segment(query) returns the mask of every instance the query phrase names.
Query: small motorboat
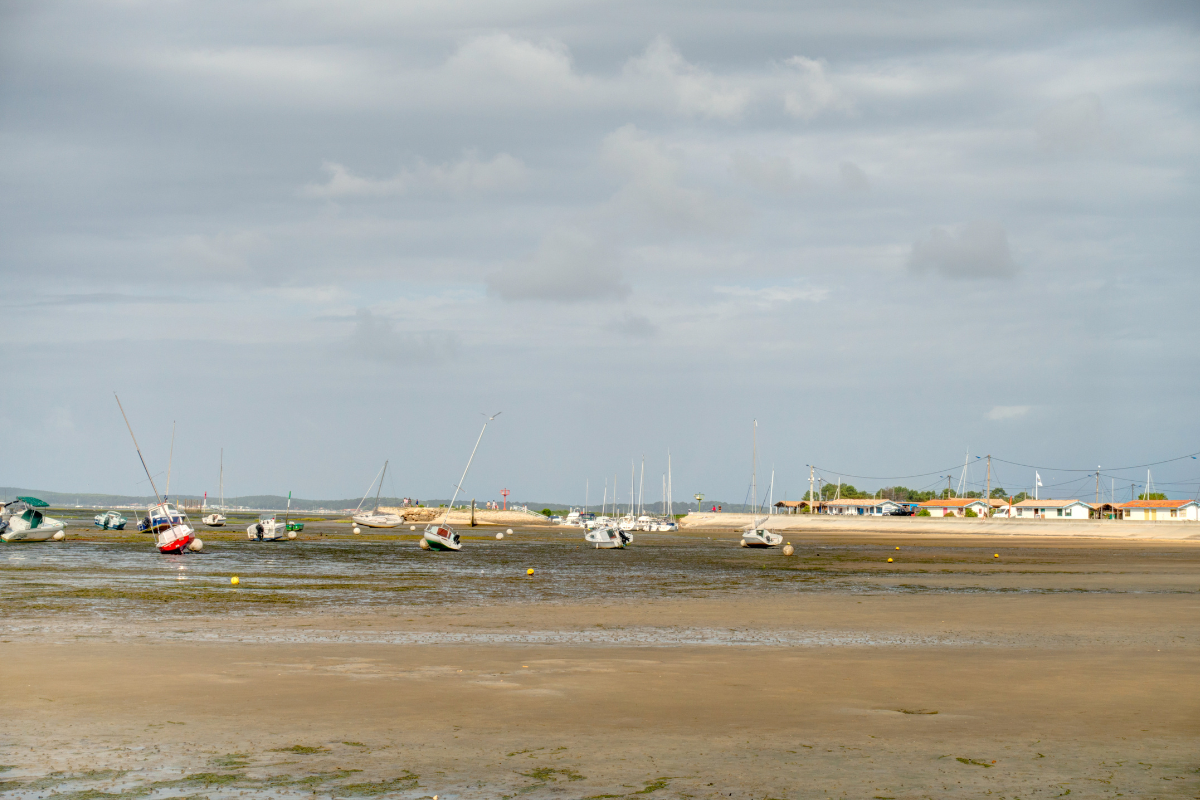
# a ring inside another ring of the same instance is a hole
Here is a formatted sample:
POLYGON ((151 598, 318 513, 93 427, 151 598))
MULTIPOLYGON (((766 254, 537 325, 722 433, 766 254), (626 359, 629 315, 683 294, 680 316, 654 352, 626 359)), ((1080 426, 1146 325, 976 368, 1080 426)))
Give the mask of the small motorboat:
POLYGON ((268 513, 261 515, 258 521, 247 528, 248 540, 264 542, 283 541, 296 538, 296 531, 291 528, 294 523, 289 522, 273 513, 268 513))
POLYGON ((201 541, 195 537, 195 531, 190 525, 188 517, 172 503, 163 502, 149 508, 146 516, 137 524, 140 531, 153 533, 156 538, 156 545, 162 554, 181 554, 187 552, 199 552, 203 546, 201 541))
POLYGON ((210 527, 222 527, 226 525, 228 519, 223 515, 215 512, 202 517, 202 523, 210 527))
POLYGON ((594 544, 596 549, 623 549, 634 540, 632 534, 613 525, 605 525, 596 527, 585 534, 585 541, 594 544))
POLYGON ((454 529, 443 523, 426 526, 421 543, 428 549, 443 551, 460 551, 462 546, 460 537, 454 529))
POLYGON ((128 520, 118 512, 110 510, 94 516, 94 522, 97 527, 108 530, 123 530, 128 520))
POLYGON ((34 497, 19 497, 14 500, 3 504, 0 511, 0 540, 6 543, 25 542, 38 542, 50 540, 60 541, 65 539, 65 523, 47 516, 38 509, 49 507, 48 503, 34 497))
POLYGON ((679 526, 677 521, 673 519, 663 519, 658 521, 654 529, 660 532, 671 532, 679 530, 679 526))

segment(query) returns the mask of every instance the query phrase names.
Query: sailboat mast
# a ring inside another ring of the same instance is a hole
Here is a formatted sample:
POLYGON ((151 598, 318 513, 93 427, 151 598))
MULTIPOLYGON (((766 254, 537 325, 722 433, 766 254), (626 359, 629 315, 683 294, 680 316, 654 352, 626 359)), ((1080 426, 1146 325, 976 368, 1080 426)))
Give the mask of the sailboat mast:
POLYGON ((154 492, 156 497, 156 503, 161 505, 162 501, 157 491, 157 489, 146 465, 128 419, 119 400, 119 396, 114 391, 114 395, 122 414, 123 418, 126 423, 140 460, 154 492))
POLYGON ((631 519, 634 515, 634 505, 636 497, 635 489, 636 483, 635 484, 636 470, 636 462, 631 459, 631 491, 629 517, 630 515, 631 519))
POLYGON ((375 506, 373 513, 378 513, 380 495, 383 481, 389 461, 385 459, 385 464, 381 473, 380 477, 375 506))
POLYGON ((641 516, 644 512, 644 456, 643 454, 641 466, 641 473, 639 482, 638 505, 638 515, 641 516))
POLYGON ((755 419, 753 423, 752 446, 752 504, 753 514, 757 514, 756 476, 757 442, 756 436, 757 434, 757 422, 755 419))
POLYGON ((221 512, 224 513, 223 486, 223 448, 221 448, 220 455, 219 489, 220 495, 221 512))
POLYGON ((169 499, 171 472, 173 461, 173 448, 174 444, 176 423, 173 420, 171 442, 166 484, 165 497, 169 499))
POLYGON ((450 502, 447 508, 446 517, 447 519, 453 507, 453 503, 461 489, 461 485, 464 481, 486 428, 489 423, 503 412, 498 412, 486 420, 481 430, 463 473, 450 502))

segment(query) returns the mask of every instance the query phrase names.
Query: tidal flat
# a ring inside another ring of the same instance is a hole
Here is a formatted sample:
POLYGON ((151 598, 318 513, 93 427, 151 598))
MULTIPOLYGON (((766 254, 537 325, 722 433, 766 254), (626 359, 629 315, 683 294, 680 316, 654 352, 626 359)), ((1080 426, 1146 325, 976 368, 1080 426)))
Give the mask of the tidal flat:
POLYGON ((1200 784, 1200 543, 878 534, 867 531, 788 532, 797 554, 739 548, 731 530, 640 533, 624 552, 585 547, 578 530, 530 529, 496 541, 494 529, 466 530, 462 553, 425 553, 410 530, 354 536, 345 523, 310 520, 295 542, 247 542, 244 526, 201 531, 205 554, 163 557, 140 533, 72 529, 67 542, 0 547, 0 703, 0 797, 120 797, 657 798, 1197 797, 1200 784))

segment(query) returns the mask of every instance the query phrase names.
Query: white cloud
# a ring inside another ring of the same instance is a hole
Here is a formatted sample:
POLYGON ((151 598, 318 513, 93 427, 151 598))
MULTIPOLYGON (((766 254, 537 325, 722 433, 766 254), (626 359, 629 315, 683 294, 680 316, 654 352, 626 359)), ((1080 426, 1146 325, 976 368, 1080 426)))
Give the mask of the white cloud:
POLYGON ((721 78, 686 61, 665 37, 659 36, 647 48, 643 55, 630 60, 624 67, 624 76, 629 84, 657 95, 681 113, 706 117, 728 119, 740 116, 752 99, 752 91, 745 81, 721 78))
POLYGON ((994 421, 1000 421, 1018 418, 1025 416, 1032 408, 1026 405, 1018 405, 1014 406, 995 406, 985 414, 986 419, 994 421))
POLYGON ((926 239, 913 243, 908 265, 913 272, 922 273, 931 271, 950 278, 1006 278, 1014 276, 1017 269, 1012 259, 1005 230, 998 223, 990 221, 973 221, 953 229, 935 228, 926 239))
POLYGON ((1105 121, 1103 105, 1097 95, 1089 93, 1062 102, 1043 113, 1037 122, 1036 129, 1042 149, 1054 152, 1082 150, 1102 142, 1105 135, 1105 121))
POLYGON ((870 183, 865 172, 860 167, 850 161, 845 161, 840 164, 839 169, 842 184, 844 188, 850 191, 857 192, 869 191, 870 187, 870 183))
POLYGON ((509 301, 534 300, 572 302, 622 299, 630 294, 631 288, 624 282, 614 254, 591 236, 581 231, 561 229, 547 235, 533 254, 526 259, 509 263, 487 277, 488 294, 509 301))
POLYGON ((339 163, 327 162, 322 166, 330 176, 325 184, 311 184, 304 187, 303 194, 315 198, 378 197, 423 192, 452 195, 479 194, 507 190, 521 186, 527 178, 527 170, 521 161, 505 153, 498 154, 491 161, 481 161, 475 153, 469 151, 459 162, 433 166, 421 161, 414 168, 403 170, 391 178, 377 179, 356 176, 339 163))
POLYGON ((795 191, 803 187, 804 183, 794 172, 791 161, 783 156, 770 156, 760 157, 738 150, 731 155, 732 169, 736 176, 762 190, 782 194, 795 191))
POLYGON ((839 91, 827 76, 825 70, 825 62, 795 55, 783 63, 795 73, 787 82, 783 97, 784 110, 791 116, 806 120, 811 119, 823 111, 831 109, 848 110, 851 106, 848 99, 839 91))
POLYGON ((681 186, 682 165, 661 140, 647 135, 632 125, 626 125, 610 134, 604 140, 601 150, 602 162, 627 179, 626 185, 616 193, 610 202, 609 207, 633 218, 641 227, 654 230, 683 231, 708 231, 728 229, 732 210, 705 191, 681 186))
POLYGON ((754 289, 738 286, 716 286, 715 291, 741 300, 745 300, 760 305, 772 305, 799 301, 818 302, 824 301, 829 296, 829 290, 821 288, 803 288, 791 286, 777 286, 754 289))

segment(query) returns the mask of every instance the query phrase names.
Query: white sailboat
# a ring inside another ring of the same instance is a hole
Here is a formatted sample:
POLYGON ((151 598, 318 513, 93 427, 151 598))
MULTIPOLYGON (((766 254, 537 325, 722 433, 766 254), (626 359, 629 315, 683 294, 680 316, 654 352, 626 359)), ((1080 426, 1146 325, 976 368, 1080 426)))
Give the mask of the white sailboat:
POLYGON ((369 493, 369 487, 351 520, 357 525, 373 528, 394 528, 400 526, 404 521, 403 517, 389 513, 380 513, 379 508, 379 499, 385 474, 389 463, 386 459, 378 479, 378 489, 374 509, 368 513, 360 513, 362 505, 369 493))
POLYGON ((223 449, 222 447, 220 457, 219 489, 220 495, 220 502, 219 511, 207 515, 202 518, 202 522, 209 527, 223 527, 226 523, 226 517, 220 512, 224 511, 223 488, 223 449))
POLYGON ((743 530, 740 544, 744 547, 756 547, 761 548, 777 546, 783 542, 783 537, 760 527, 765 522, 767 518, 758 519, 758 512, 756 486, 757 440, 757 422, 755 419, 753 439, 752 474, 752 522, 747 528, 743 530))
POLYGON ((498 412, 486 419, 466 466, 445 513, 441 521, 429 525, 425 528, 421 543, 421 548, 442 551, 460 551, 462 545, 460 535, 445 521, 453 508, 457 495, 460 491, 480 442, 488 424, 503 412, 498 412))
POLYGON ((40 499, 31 497, 19 497, 2 505, 0 512, 0 541, 5 543, 26 542, 38 542, 51 540, 62 541, 65 537, 65 522, 44 515, 39 509, 50 506, 40 499))

